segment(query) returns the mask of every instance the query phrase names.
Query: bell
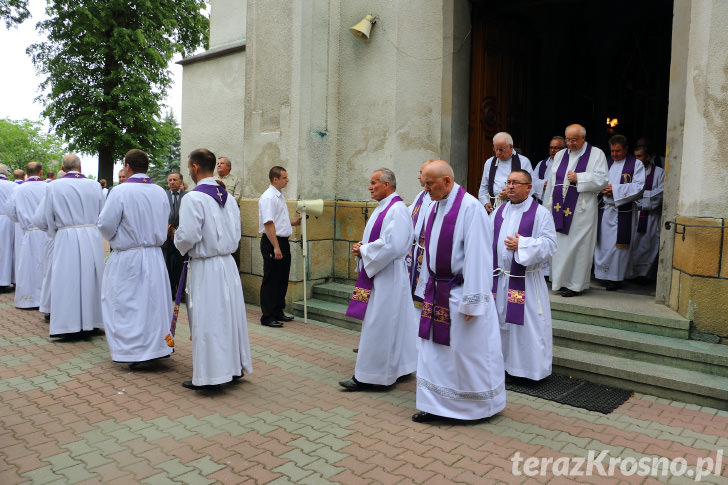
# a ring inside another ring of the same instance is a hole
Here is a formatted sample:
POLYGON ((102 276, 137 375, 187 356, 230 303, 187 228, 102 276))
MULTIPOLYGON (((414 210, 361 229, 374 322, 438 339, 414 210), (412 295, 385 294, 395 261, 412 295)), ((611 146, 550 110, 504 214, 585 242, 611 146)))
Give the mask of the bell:
POLYGON ((324 201, 321 199, 316 199, 312 200, 299 200, 296 205, 296 211, 303 214, 314 215, 312 216, 318 217, 323 214, 324 206, 324 201))
POLYGON ((349 29, 350 33, 356 37, 356 38, 368 41, 370 38, 370 34, 373 24, 376 23, 376 15, 369 14, 355 25, 349 29))

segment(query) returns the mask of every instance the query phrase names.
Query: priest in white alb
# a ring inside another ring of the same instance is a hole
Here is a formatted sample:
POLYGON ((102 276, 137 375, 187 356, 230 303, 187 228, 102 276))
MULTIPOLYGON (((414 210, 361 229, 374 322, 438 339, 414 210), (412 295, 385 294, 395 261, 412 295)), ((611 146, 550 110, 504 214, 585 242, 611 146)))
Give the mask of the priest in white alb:
POLYGON ((556 251, 556 234, 551 213, 529 195, 532 183, 531 175, 523 170, 511 172, 507 184, 509 201, 491 214, 494 225, 494 290, 500 323, 500 331, 506 372, 511 376, 539 380, 551 375, 553 350, 552 325, 549 295, 541 267, 556 251))
POLYGON ((400 377, 415 372, 417 365, 417 316, 413 303, 405 259, 410 249, 413 238, 413 228, 408 208, 396 192, 396 180, 393 172, 385 167, 373 172, 370 177, 369 190, 372 198, 379 203, 367 222, 361 242, 353 244, 352 253, 356 256, 359 275, 347 312, 348 316, 362 320, 362 327, 357 358, 353 378, 338 383, 348 391, 357 391, 369 389, 375 386, 390 386, 400 377))
POLYGON ((168 275, 161 248, 167 237, 167 222, 169 214, 169 202, 165 191, 146 176, 149 165, 149 157, 143 150, 132 149, 124 156, 124 167, 128 177, 126 182, 110 192, 99 218, 98 226, 102 236, 109 242, 112 250, 105 268, 101 296, 105 332, 112 360, 116 362, 129 362, 131 369, 140 363, 169 356, 172 351, 164 338, 169 332, 172 319, 172 302, 169 297, 171 291, 168 275))
POLYGON ((55 236, 50 281, 51 304, 50 335, 60 337, 68 335, 90 335, 103 326, 101 307, 101 287, 104 268, 104 251, 102 238, 97 225, 99 216, 105 201, 101 184, 80 174, 81 164, 79 157, 72 153, 63 157, 62 165, 65 175, 51 183, 42 184, 48 188, 43 204, 45 219, 44 228, 50 236, 55 236))
POLYGON ((495 155, 485 162, 478 194, 478 198, 489 214, 507 200, 505 182, 511 170, 522 169, 532 173, 532 166, 530 160, 525 156, 516 152, 514 148, 512 136, 508 133, 500 132, 493 136, 493 151, 495 155))
POLYGON ((632 229, 636 222, 637 213, 633 202, 640 198, 644 189, 645 175, 644 165, 628 152, 627 139, 622 135, 613 135, 609 141, 611 156, 607 163, 609 168, 609 184, 601 191, 602 199, 600 203, 599 228, 594 257, 594 273, 596 278, 606 281, 606 291, 614 291, 619 289, 629 270, 632 229))
POLYGON ((550 275, 553 291, 560 291, 562 296, 567 297, 577 296, 590 285, 592 264, 597 235, 598 217, 598 195, 608 182, 608 169, 604 152, 585 142, 586 131, 583 126, 575 124, 567 127, 565 131, 565 140, 568 149, 560 151, 556 154, 544 197, 544 205, 553 215, 557 236, 558 248, 551 261, 550 275))
POLYGON ((465 420, 476 420, 492 416, 506 407, 505 377, 497 313, 492 294, 492 256, 493 226, 482 204, 455 183, 452 168, 445 161, 434 161, 424 168, 423 177, 433 204, 427 216, 425 243, 425 259, 416 294, 424 300, 418 333, 420 340, 417 374, 416 406, 420 411, 411 416, 414 422, 424 422, 444 417, 465 420))
POLYGON ((637 207, 637 223, 633 225, 632 240, 630 245, 631 257, 631 268, 628 274, 628 278, 635 278, 643 280, 654 280, 656 276, 656 262, 659 250, 665 172, 662 168, 655 165, 647 148, 639 145, 634 152, 635 157, 642 162, 645 168, 645 185, 642 197, 635 202, 637 207))
POLYGON ((241 235, 240 213, 237 202, 213 177, 216 164, 216 156, 207 149, 197 149, 188 156, 188 167, 191 178, 197 185, 182 198, 179 213, 179 225, 174 236, 174 243, 181 254, 189 256, 187 284, 187 309, 192 339, 192 351, 193 371, 192 380, 182 382, 183 386, 190 389, 200 389, 225 383, 241 378, 245 372, 252 373, 252 363, 243 293, 239 272, 232 255, 238 246, 241 235))
MULTIPOLYGON (((406 260, 413 299, 418 300, 414 295, 418 282, 422 267, 424 253, 425 219, 432 202, 427 191, 423 189, 415 198, 413 203, 409 206, 410 218, 411 216, 414 231, 413 236, 412 246, 406 260)), ((428 160, 421 164, 418 175, 418 179, 420 186, 424 188, 424 183, 422 180, 422 175, 423 169, 433 160, 428 160)))
POLYGON ((8 179, 9 172, 6 165, 0 163, 0 291, 7 291, 9 286, 15 283, 14 261, 15 235, 15 225, 12 220, 5 211, 5 205, 13 190, 19 186, 8 179))
POLYGON ((14 301, 17 308, 27 309, 39 307, 44 273, 45 252, 47 237, 34 223, 35 211, 45 196, 48 184, 43 183, 42 174, 42 165, 38 162, 29 162, 26 167, 27 179, 12 192, 5 205, 5 212, 12 220, 20 225, 23 234, 20 246, 16 248, 16 279, 14 301))

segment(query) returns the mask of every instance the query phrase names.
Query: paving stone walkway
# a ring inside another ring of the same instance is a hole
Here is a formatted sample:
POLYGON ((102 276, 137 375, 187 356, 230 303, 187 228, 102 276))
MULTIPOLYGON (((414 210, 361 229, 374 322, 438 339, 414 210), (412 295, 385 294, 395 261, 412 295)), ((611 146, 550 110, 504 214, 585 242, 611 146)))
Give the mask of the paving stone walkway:
POLYGON ((637 394, 609 416, 509 392, 507 409, 491 419, 473 423, 442 422, 431 424, 413 423, 409 418, 415 410, 415 378, 407 378, 387 392, 346 393, 336 383, 352 375, 359 333, 320 323, 289 322, 283 330, 259 326, 259 311, 247 310, 255 372, 217 392, 182 389, 181 382, 191 377, 191 346, 186 316, 181 314, 176 351, 171 358, 145 369, 131 371, 124 365, 111 362, 104 335, 80 341, 57 341, 47 337, 47 324, 39 312, 14 309, 12 292, 0 295, 0 484, 31 483, 149 483, 225 483, 435 483, 693 483, 699 477, 703 483, 728 483, 728 457, 728 413, 637 394))

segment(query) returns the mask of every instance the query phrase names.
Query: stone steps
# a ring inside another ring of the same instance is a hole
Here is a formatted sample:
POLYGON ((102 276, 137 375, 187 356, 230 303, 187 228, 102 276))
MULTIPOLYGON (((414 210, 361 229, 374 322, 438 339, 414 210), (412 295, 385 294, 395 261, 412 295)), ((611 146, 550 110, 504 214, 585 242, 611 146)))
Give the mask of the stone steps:
MULTIPOLYGON (((728 410, 728 346, 689 340, 690 321, 664 306, 655 303, 651 297, 620 292, 607 292, 599 288, 594 288, 577 298, 564 298, 558 295, 550 295, 553 323, 554 345, 554 372, 667 398, 728 410)), ((313 298, 308 301, 308 318, 355 330, 361 330, 361 322, 344 316, 353 288, 353 282, 330 282, 313 287, 313 298)), ((303 302, 294 302, 294 314, 303 315, 303 302)))

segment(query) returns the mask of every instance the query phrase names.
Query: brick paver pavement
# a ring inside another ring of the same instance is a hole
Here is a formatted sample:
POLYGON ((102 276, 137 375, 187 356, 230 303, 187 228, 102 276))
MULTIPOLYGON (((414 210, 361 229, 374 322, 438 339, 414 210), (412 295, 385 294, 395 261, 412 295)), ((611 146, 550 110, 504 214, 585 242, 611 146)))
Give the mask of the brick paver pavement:
POLYGON ((336 384, 353 373, 358 333, 325 324, 290 322, 282 330, 259 326, 259 312, 247 311, 255 372, 217 392, 185 390, 180 384, 191 376, 191 346, 186 318, 182 314, 174 356, 146 369, 131 371, 124 365, 111 362, 103 334, 84 341, 54 341, 47 336, 47 325, 39 312, 14 309, 12 292, 0 295, 0 484, 29 483, 439 483, 692 483, 702 468, 704 483, 725 483, 728 463, 719 450, 728 450, 728 413, 638 394, 608 416, 509 392, 507 409, 491 419, 473 423, 414 424, 409 418, 415 410, 415 378, 407 378, 387 392, 346 393, 336 384), (666 457, 655 465, 655 477, 643 476, 652 468, 652 457, 666 457), (603 461, 575 467, 590 455, 603 461))

